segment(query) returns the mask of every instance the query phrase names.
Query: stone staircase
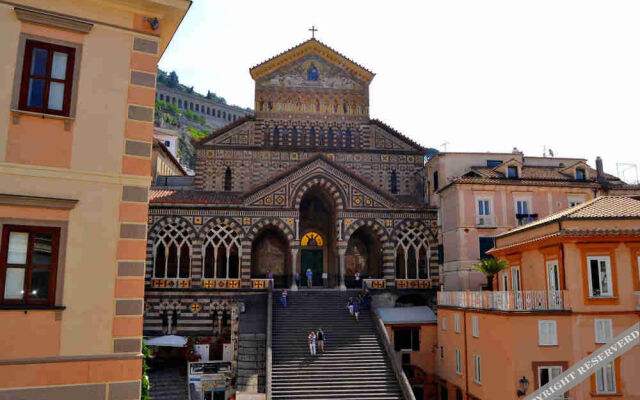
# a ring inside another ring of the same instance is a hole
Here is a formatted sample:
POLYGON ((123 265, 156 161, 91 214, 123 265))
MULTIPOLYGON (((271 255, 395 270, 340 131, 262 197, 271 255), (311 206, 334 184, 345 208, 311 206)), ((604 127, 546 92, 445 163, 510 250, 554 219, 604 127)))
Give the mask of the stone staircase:
POLYGON ((272 340, 273 357, 272 366, 272 399, 403 399, 403 395, 376 331, 375 322, 369 311, 362 310, 359 323, 347 312, 346 305, 349 296, 355 297, 357 292, 353 291, 343 292, 335 290, 303 290, 296 292, 289 292, 289 305, 285 310, 279 302, 280 291, 275 290, 274 294, 272 340), (327 337, 325 348, 326 352, 313 357, 309 354, 307 339, 309 332, 322 327, 327 337))
POLYGON ((187 376, 180 376, 178 369, 172 369, 150 370, 149 369, 148 374, 151 386, 150 395, 153 400, 188 400, 187 376))

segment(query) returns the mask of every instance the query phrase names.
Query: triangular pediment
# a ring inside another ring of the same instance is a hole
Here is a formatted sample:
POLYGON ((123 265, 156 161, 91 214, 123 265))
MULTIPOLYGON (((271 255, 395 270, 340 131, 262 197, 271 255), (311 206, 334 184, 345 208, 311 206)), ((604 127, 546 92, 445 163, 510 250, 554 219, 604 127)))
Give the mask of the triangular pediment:
POLYGON ((315 39, 310 39, 250 69, 252 78, 257 81, 288 65, 294 64, 297 61, 311 55, 318 57, 332 65, 338 67, 359 80, 367 84, 371 82, 375 74, 347 58, 323 43, 315 39))
POLYGON ((246 116, 231 123, 211 133, 194 143, 194 147, 212 146, 210 145, 221 146, 231 146, 235 147, 240 146, 252 146, 256 145, 255 140, 255 120, 253 116, 246 116))
POLYGON ((364 180, 353 172, 339 165, 323 155, 317 155, 298 164, 287 171, 272 178, 265 183, 246 192, 242 196, 246 205, 251 206, 285 208, 293 208, 298 194, 311 184, 320 182, 338 198, 345 208, 380 209, 395 207, 393 195, 364 180))
POLYGON ((420 145, 394 129, 380 121, 373 119, 375 120, 370 120, 370 129, 373 148, 377 150, 414 151, 423 153, 427 150, 420 145))

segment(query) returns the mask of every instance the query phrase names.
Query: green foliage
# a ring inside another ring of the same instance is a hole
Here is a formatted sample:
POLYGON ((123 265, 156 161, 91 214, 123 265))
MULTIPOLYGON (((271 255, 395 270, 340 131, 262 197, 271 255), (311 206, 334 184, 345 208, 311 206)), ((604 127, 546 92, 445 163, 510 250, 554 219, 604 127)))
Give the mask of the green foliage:
POLYGON ((167 113, 175 117, 179 116, 180 112, 177 106, 173 104, 160 100, 156 100, 156 102, 155 106, 156 112, 162 112, 167 113))
POLYGON ((146 400, 150 399, 150 389, 151 387, 147 373, 148 367, 147 361, 152 358, 152 354, 150 349, 147 344, 143 342, 142 349, 143 358, 142 369, 142 377, 141 396, 141 400, 146 400))
POLYGON ((504 260, 496 258, 487 258, 485 259, 481 259, 479 264, 473 264, 473 268, 483 273, 490 279, 495 275, 501 271, 508 268, 508 263, 504 260))
POLYGON ((158 68, 157 75, 157 81, 165 86, 179 90, 183 92, 206 98, 222 104, 227 104, 225 97, 218 96, 214 93, 210 91, 207 92, 207 96, 203 96, 202 94, 195 92, 194 87, 192 86, 187 86, 179 82, 179 77, 175 71, 168 73, 158 68))
POLYGON ((206 135, 210 133, 210 132, 198 129, 191 126, 187 126, 187 132, 188 132, 192 139, 197 140, 204 138, 206 135))
POLYGON ((191 121, 197 122, 198 123, 202 125, 206 125, 206 120, 201 116, 196 114, 190 110, 184 110, 184 114, 183 112, 184 117, 191 121))

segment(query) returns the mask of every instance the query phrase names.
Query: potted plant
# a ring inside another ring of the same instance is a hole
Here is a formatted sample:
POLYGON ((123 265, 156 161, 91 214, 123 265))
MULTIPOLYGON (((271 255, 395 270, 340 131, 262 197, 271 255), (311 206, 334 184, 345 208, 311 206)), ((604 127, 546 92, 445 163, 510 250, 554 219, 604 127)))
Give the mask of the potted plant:
POLYGON ((486 275, 487 279, 487 286, 488 290, 493 291, 493 277, 501 271, 508 268, 508 263, 504 260, 497 258, 492 257, 490 258, 481 259, 478 264, 473 264, 473 268, 481 272, 486 275))

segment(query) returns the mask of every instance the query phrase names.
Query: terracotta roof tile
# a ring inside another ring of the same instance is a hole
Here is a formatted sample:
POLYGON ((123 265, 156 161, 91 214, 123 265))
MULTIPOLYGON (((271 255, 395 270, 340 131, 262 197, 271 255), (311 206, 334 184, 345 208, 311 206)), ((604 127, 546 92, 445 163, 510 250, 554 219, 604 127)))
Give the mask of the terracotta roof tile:
POLYGON ((210 191, 188 190, 155 190, 151 189, 149 195, 149 202, 153 204, 161 204, 165 203, 176 204, 238 204, 242 203, 239 192, 220 192, 210 191))

